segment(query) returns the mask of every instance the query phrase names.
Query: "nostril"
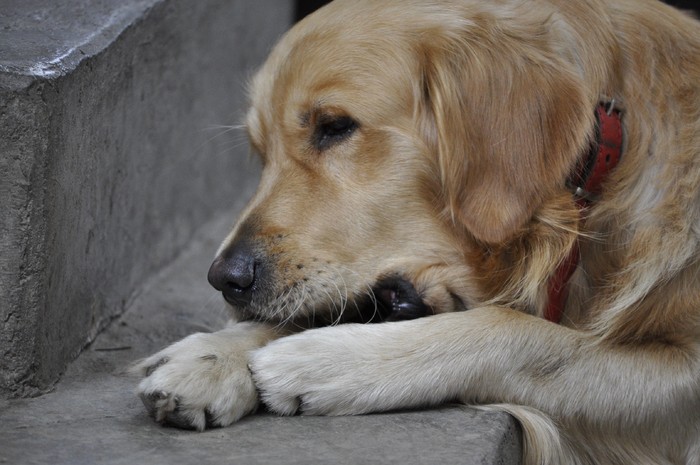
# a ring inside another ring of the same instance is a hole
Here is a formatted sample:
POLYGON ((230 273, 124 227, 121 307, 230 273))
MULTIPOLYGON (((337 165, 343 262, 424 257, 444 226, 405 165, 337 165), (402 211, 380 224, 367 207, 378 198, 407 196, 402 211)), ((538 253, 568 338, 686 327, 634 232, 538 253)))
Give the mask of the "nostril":
POLYGON ((225 286, 230 289, 235 290, 245 290, 251 287, 254 282, 255 276, 255 266, 254 262, 248 263, 230 270, 226 278, 225 286))
POLYGON ((248 247, 238 245, 215 259, 210 268, 208 275, 208 281, 214 288, 223 293, 224 297, 232 303, 243 305, 249 303, 252 297, 252 289, 254 285, 256 277, 256 269, 255 258, 248 247))
POLYGON ((208 280, 213 287, 219 291, 223 291, 227 289, 233 289, 244 290, 250 288, 254 282, 255 278, 255 268, 254 261, 244 263, 238 262, 231 262, 224 260, 217 259, 212 265, 208 274, 208 280))

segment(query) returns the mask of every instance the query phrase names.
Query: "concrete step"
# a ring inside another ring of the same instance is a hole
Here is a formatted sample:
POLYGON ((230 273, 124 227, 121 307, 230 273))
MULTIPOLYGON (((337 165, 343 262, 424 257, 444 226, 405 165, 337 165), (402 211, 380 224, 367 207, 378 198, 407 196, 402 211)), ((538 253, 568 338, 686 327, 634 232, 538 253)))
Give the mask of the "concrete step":
POLYGON ((179 258, 151 279, 128 311, 111 325, 70 367, 55 391, 38 398, 7 400, 0 408, 0 463, 49 465, 78 464, 128 465, 141 463, 194 465, 232 463, 237 465, 270 464, 304 464, 507 465, 520 463, 520 435, 514 421, 506 414, 481 412, 464 406, 451 405, 439 409, 347 417, 278 417, 268 414, 257 414, 229 427, 200 433, 159 426, 149 418, 134 391, 137 380, 121 374, 131 361, 147 355, 195 331, 211 331, 221 327, 226 319, 222 298, 207 285, 205 277, 211 258, 231 222, 231 217, 222 216, 196 232, 196 238, 179 258))
POLYGON ((433 410, 340 418, 253 416, 231 427, 199 433, 161 427, 150 420, 133 392, 137 381, 122 374, 129 362, 151 353, 195 331, 219 330, 226 316, 219 296, 204 279, 211 257, 258 181, 259 168, 247 160, 247 144, 240 134, 209 128, 236 123, 244 108, 243 83, 291 21, 292 1, 282 0, 6 0, 0 3, 0 463, 33 464, 290 463, 519 464, 520 435, 511 417, 452 405, 433 410))
POLYGON ((248 149, 242 134, 222 130, 220 125, 238 124, 244 104, 244 84, 248 75, 262 62, 272 44, 291 23, 293 5, 288 0, 119 0, 4 0, 0 6, 0 397, 37 395, 52 387, 67 365, 113 319, 122 313, 145 279, 173 259, 192 236, 195 227, 231 205, 232 198, 249 193, 257 181, 257 169, 247 163, 248 149))

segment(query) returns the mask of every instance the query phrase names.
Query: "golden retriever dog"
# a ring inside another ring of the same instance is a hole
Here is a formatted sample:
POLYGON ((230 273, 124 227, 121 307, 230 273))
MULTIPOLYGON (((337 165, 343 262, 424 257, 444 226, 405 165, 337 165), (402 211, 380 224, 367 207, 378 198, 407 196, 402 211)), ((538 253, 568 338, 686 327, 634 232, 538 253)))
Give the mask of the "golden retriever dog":
POLYGON ((337 0, 299 23, 282 39, 251 83, 246 126, 251 144, 265 166, 259 188, 216 256, 208 277, 230 305, 235 322, 220 332, 193 335, 136 364, 143 378, 137 391, 156 420, 197 429, 227 425, 255 411, 259 401, 278 414, 346 415, 429 406, 456 401, 509 412, 523 425, 525 464, 700 464, 700 23, 657 0, 337 0))

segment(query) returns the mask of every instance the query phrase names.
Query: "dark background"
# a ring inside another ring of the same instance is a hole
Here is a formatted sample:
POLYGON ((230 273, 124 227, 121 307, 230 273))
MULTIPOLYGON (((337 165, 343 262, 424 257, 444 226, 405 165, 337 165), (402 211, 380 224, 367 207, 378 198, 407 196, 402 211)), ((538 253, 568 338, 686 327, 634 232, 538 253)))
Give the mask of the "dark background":
POLYGON ((700 14, 700 3, 696 0, 665 0, 665 3, 681 8, 681 9, 692 10, 699 14, 700 14))
POLYGON ((324 5, 330 1, 328 0, 296 0, 295 18, 297 21, 301 19, 310 13, 324 5))
MULTIPOLYGON (((296 20, 298 20, 329 2, 329 0, 296 0, 296 20)), ((667 3, 683 9, 693 10, 700 15, 700 5, 698 0, 665 0, 665 3, 667 3)))

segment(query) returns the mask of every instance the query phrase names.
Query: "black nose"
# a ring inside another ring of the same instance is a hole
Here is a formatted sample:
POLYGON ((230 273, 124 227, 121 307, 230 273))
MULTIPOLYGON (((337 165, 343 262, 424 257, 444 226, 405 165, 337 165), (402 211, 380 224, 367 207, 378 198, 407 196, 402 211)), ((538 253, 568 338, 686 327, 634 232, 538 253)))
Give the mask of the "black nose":
POLYGON ((250 303, 256 276, 255 255, 246 240, 232 246, 215 259, 208 272, 208 282, 216 289, 222 292, 225 299, 233 305, 244 306, 250 303))

